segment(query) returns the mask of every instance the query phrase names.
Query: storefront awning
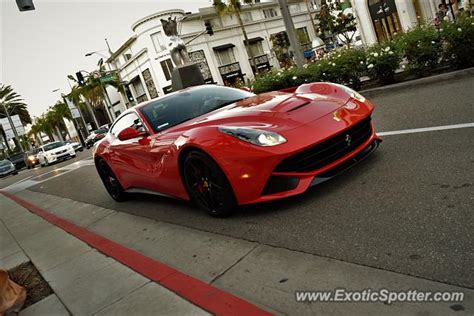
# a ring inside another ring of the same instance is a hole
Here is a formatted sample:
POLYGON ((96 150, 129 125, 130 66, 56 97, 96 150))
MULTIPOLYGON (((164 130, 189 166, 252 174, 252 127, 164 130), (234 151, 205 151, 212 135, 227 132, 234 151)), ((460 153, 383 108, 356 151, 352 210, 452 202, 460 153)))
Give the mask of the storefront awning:
MULTIPOLYGON (((263 38, 261 37, 254 37, 256 38, 252 38, 248 39, 249 44, 253 44, 259 42, 259 41, 263 41, 263 38)), ((244 43, 245 45, 245 40, 243 41, 244 43)))
POLYGON ((221 45, 219 46, 213 47, 213 50, 219 51, 220 50, 224 50, 235 47, 235 45, 230 43, 228 44, 221 45))

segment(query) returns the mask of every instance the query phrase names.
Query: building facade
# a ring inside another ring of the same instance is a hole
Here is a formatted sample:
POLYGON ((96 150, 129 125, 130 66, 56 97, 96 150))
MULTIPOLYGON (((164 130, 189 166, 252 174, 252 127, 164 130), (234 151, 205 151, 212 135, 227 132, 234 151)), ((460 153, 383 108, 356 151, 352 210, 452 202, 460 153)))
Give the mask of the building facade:
POLYGON ((423 22, 432 23, 438 10, 438 5, 442 0, 350 0, 357 19, 358 25, 362 40, 366 45, 370 45, 379 42, 392 38, 397 32, 406 31, 423 22))
MULTIPOLYGON (((198 63, 206 83, 228 84, 235 84, 237 80, 245 81, 254 77, 256 69, 261 70, 273 68, 279 69, 280 65, 273 48, 272 36, 285 30, 284 24, 278 4, 274 2, 263 2, 252 5, 246 5, 242 7, 241 14, 249 40, 249 48, 255 58, 256 68, 252 64, 246 49, 242 32, 235 16, 218 16, 213 7, 202 8, 196 13, 187 13, 180 9, 157 12, 139 20, 132 25, 133 36, 128 39, 107 61, 112 68, 118 70, 121 80, 126 82, 124 101, 128 107, 138 103, 164 95, 171 92, 171 74, 174 66, 169 53, 166 49, 167 38, 164 34, 161 23, 161 19, 176 18, 179 22, 179 29, 181 36, 187 44, 190 59, 198 63), (215 33, 211 36, 205 33, 205 22, 210 22, 215 33)), ((316 36, 315 29, 311 21, 308 11, 308 7, 304 1, 292 1, 289 6, 302 48, 307 47, 316 36)), ((314 16, 315 10, 311 7, 311 12, 314 16)))

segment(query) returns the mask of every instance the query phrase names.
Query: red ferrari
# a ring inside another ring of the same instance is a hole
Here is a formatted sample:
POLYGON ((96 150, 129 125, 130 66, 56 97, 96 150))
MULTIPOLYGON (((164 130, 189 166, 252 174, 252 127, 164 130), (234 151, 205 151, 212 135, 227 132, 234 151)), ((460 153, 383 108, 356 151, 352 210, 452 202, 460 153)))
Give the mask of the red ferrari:
POLYGON ((243 90, 213 85, 192 87, 136 106, 123 113, 114 122, 105 138, 95 145, 93 154, 97 170, 109 194, 117 201, 124 201, 128 192, 144 192, 159 194, 192 201, 213 216, 227 215, 238 205, 274 200, 302 193, 310 187, 335 176, 375 150, 382 140, 376 135, 371 119, 373 105, 361 95, 347 87, 331 83, 311 83, 302 85, 291 92, 273 92, 256 95, 243 90))

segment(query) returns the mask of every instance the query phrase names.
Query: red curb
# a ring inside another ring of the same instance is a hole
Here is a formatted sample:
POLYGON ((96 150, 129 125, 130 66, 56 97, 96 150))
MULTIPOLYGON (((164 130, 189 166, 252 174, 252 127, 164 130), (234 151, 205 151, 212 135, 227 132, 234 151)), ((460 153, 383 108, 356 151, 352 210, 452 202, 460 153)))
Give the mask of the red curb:
POLYGON ((97 250, 123 264, 144 276, 156 282, 203 309, 215 315, 270 315, 272 314, 238 297, 210 285, 200 280, 183 273, 161 262, 146 256, 95 233, 48 212, 37 206, 14 195, 0 190, 0 193, 9 198, 30 211, 81 240, 97 250))

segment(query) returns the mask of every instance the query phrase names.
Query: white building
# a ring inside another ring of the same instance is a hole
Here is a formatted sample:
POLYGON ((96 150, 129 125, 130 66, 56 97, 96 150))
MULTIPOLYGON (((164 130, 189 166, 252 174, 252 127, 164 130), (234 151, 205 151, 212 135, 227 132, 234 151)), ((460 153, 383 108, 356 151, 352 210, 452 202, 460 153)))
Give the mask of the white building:
POLYGON ((431 23, 434 19, 438 10, 438 5, 442 0, 350 0, 357 19, 359 30, 361 34, 362 40, 367 46, 393 37, 394 34, 401 31, 406 31, 415 26, 421 22, 426 22, 431 23))
MULTIPOLYGON (((254 75, 244 43, 244 38, 235 16, 218 16, 213 7, 200 8, 199 13, 186 13, 182 10, 177 9, 158 12, 145 17, 132 24, 132 29, 135 34, 126 41, 107 61, 113 68, 118 70, 122 81, 127 82, 125 102, 129 108, 134 102, 140 102, 161 96, 171 91, 171 73, 173 66, 169 53, 164 46, 168 37, 164 35, 160 19, 176 18, 180 23, 181 36, 185 42, 191 41, 187 46, 191 59, 199 63, 205 81, 209 83, 232 84, 238 78, 244 80, 251 79, 254 75), (214 35, 202 34, 208 20, 213 27, 214 35)), ((250 49, 255 57, 258 69, 279 68, 279 63, 272 49, 271 36, 285 30, 279 7, 276 2, 265 2, 252 5, 243 5, 241 14, 250 43, 250 49)), ((311 22, 305 1, 292 1, 289 7, 298 36, 306 48, 316 36, 314 28, 311 22)), ((317 12, 312 9, 313 16, 317 12)))

